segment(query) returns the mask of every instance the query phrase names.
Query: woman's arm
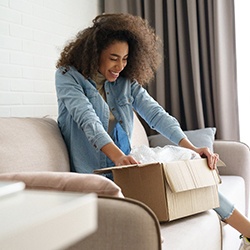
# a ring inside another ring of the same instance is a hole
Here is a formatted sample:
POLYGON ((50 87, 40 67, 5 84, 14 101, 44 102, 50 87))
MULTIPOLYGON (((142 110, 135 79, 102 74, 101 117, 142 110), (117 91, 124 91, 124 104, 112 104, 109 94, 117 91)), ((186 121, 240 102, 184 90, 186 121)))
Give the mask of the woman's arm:
POLYGON ((202 157, 206 157, 208 161, 208 164, 211 169, 215 169, 216 167, 217 162, 219 158, 219 155, 215 153, 212 153, 207 147, 201 148, 195 147, 187 138, 183 138, 179 143, 179 146, 190 149, 194 151, 200 155, 202 157))
MULTIPOLYGON (((62 73, 62 69, 58 69, 56 73, 56 88, 58 101, 60 110, 62 109, 60 113, 64 112, 64 107, 70 115, 74 121, 83 132, 92 146, 97 150, 101 150, 102 147, 108 143, 112 142, 112 140, 106 131, 98 116, 96 108, 92 104, 89 98, 91 96, 96 96, 100 99, 95 103, 103 101, 102 97, 97 94, 95 87, 78 72, 72 68, 65 73, 62 73), (86 89, 84 90, 84 86, 86 85, 86 89), (85 91, 87 89, 89 91, 85 91)), ((109 110, 108 107, 102 107, 104 108, 99 110, 99 113, 106 111, 108 114, 109 110)), ((60 116, 59 119, 60 122, 60 116)))
POLYGON ((116 166, 122 165, 139 164, 139 162, 135 160, 132 156, 128 155, 125 155, 115 144, 111 142, 102 147, 101 150, 116 166))

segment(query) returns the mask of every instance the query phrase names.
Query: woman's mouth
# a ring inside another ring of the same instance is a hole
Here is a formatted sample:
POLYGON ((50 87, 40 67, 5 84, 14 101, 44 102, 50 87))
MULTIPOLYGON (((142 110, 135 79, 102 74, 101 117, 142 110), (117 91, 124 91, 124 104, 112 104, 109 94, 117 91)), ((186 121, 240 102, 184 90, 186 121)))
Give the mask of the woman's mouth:
POLYGON ((113 76, 111 77, 118 78, 119 74, 119 72, 110 71, 110 74, 113 76))

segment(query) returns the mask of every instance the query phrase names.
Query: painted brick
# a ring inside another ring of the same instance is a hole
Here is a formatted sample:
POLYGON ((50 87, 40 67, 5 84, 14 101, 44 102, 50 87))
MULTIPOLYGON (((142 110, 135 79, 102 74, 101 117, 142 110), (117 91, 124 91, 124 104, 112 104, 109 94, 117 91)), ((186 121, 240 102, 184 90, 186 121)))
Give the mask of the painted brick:
POLYGON ((22 71, 20 67, 13 65, 8 64, 10 65, 5 64, 7 65, 2 64, 1 66, 0 64, 0 77, 7 77, 11 76, 11 78, 19 78, 17 77, 21 78, 22 76, 22 71))
MULTIPOLYGON (((33 63, 34 67, 35 67, 51 69, 55 68, 56 62, 58 60, 52 57, 44 56, 34 55, 34 65, 33 63)), ((56 53, 55 51, 54 53, 56 53)))
POLYGON ((7 103, 11 105, 23 104, 22 103, 22 94, 20 93, 4 92, 0 92, 0 105, 6 105, 6 103, 7 103))
POLYGON ((55 81, 33 81, 33 84, 34 92, 53 93, 55 96, 55 81))
POLYGON ((71 19, 67 13, 62 13, 57 10, 59 8, 52 9, 47 7, 35 6, 33 8, 33 14, 38 18, 44 19, 49 22, 55 23, 62 24, 67 26, 71 19))
POLYGON ((35 68, 23 67, 22 70, 23 75, 22 73, 23 78, 37 80, 42 80, 46 81, 50 80, 54 78, 54 72, 53 70, 49 70, 45 69, 35 68))
POLYGON ((31 39, 29 40, 33 39, 33 30, 30 28, 25 27, 21 25, 14 24, 10 24, 10 35, 16 37, 26 39, 31 39))
POLYGON ((42 31, 51 33, 52 34, 56 34, 60 35, 65 36, 65 34, 69 34, 72 29, 72 27, 65 25, 63 25, 55 21, 49 21, 45 19, 41 19, 33 16, 27 15, 23 15, 22 22, 23 25, 30 28, 42 31))
POLYGON ((40 42, 52 45, 61 44, 65 43, 65 36, 61 35, 59 35, 52 33, 36 30, 34 30, 34 41, 36 42, 40 42))
POLYGON ((17 105, 13 106, 11 106, 11 112, 10 110, 11 115, 9 116, 16 117, 33 117, 35 116, 34 107, 34 106, 17 105))
POLYGON ((29 2, 25 0, 10 0, 9 3, 10 8, 13 9, 14 9, 23 13, 30 13, 30 14, 32 13, 32 9, 33 9, 31 4, 29 4, 29 2))
POLYGON ((10 91, 11 89, 11 84, 12 80, 10 78, 6 78, 2 77, 1 79, 0 77, 0 91, 10 91))
POLYGON ((28 105, 37 105, 41 104, 40 105, 44 104, 44 96, 43 94, 35 93, 24 93, 23 96, 23 104, 28 105))
POLYGON ((48 94, 44 96, 44 103, 48 105, 57 105, 57 98, 55 94, 48 94))
POLYGON ((7 36, 1 36, 0 39, 0 49, 21 50, 22 50, 22 40, 20 39, 15 38, 7 36))
POLYGON ((9 23, 1 21, 0 22, 0 35, 5 35, 5 36, 10 34, 10 30, 9 25, 10 27, 9 23))
POLYGON ((2 21, 6 21, 12 23, 16 23, 20 24, 22 19, 22 14, 19 12, 15 10, 9 9, 11 8, 1 7, 0 5, 0 18, 2 21))
POLYGON ((43 1, 39 0, 29 0, 29 3, 33 5, 31 6, 40 5, 38 6, 43 6, 43 4, 44 6, 43 1))
MULTIPOLYGON (((60 3, 57 2, 59 1, 43 0, 43 2, 44 6, 49 8, 51 9, 55 9, 59 12, 66 14, 67 14, 71 13, 70 9, 75 7, 72 7, 72 0, 68 0, 60 1, 60 3)), ((74 0, 74 5, 77 6, 81 6, 81 2, 79 5, 79 0, 74 0)), ((86 1, 85 2, 86 4, 86 1)))
POLYGON ((11 90, 14 92, 33 92, 33 80, 23 79, 12 79, 11 82, 11 90))
POLYGON ((39 30, 44 30, 45 32, 49 23, 46 20, 40 19, 36 17, 31 15, 23 14, 22 17, 22 25, 26 27, 39 30))
POLYGON ((8 51, 1 49, 0 50, 0 63, 7 64, 9 64, 10 60, 10 53, 8 51))
POLYGON ((41 106, 34 106, 33 112, 34 110, 34 116, 37 117, 49 117, 54 118, 54 117, 56 118, 58 113, 57 110, 57 106, 53 105, 45 105, 41 106))
POLYGON ((23 40, 23 51, 29 53, 31 53, 35 55, 46 56, 50 58, 56 58, 58 55, 58 53, 56 49, 56 46, 52 45, 47 45, 49 44, 35 42, 33 41, 23 40))
POLYGON ((28 54, 23 52, 12 51, 11 53, 10 51, 10 62, 11 64, 27 66, 33 66, 34 64, 34 59, 32 54, 28 54))
POLYGON ((57 116, 57 100, 55 88, 55 65, 62 49, 67 41, 72 38, 80 30, 88 26, 93 18, 99 13, 98 8, 98 4, 99 0, 52 0, 0 0, 0 116, 16 116, 20 117, 25 116, 57 116))
POLYGON ((9 0, 1 0, 0 3, 1 7, 2 6, 8 7, 9 5, 9 0))
POLYGON ((0 106, 0 111, 1 117, 10 117, 11 115, 11 108, 9 107, 4 106, 0 106))

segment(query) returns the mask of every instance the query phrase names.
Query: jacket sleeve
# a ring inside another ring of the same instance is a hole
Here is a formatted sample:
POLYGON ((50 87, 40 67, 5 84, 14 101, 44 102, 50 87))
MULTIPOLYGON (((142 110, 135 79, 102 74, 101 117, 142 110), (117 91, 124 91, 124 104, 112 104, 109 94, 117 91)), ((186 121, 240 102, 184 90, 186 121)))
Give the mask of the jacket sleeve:
MULTIPOLYGON (((101 149, 105 144, 112 142, 112 140, 104 128, 102 123, 97 115, 93 106, 84 92, 83 89, 79 83, 76 75, 67 72, 64 74, 62 73, 62 69, 58 69, 56 73, 56 89, 59 106, 60 110, 60 105, 64 105, 64 112, 68 112, 74 121, 78 126, 85 134, 89 141, 97 151, 101 149)), ((95 94, 98 95, 98 93, 95 94)))
POLYGON ((158 102, 154 100, 142 86, 135 81, 132 83, 131 88, 132 95, 134 99, 133 107, 138 113, 147 123, 150 127, 158 132, 170 140, 174 143, 178 145, 180 140, 187 137, 182 130, 178 121, 161 107, 158 102))

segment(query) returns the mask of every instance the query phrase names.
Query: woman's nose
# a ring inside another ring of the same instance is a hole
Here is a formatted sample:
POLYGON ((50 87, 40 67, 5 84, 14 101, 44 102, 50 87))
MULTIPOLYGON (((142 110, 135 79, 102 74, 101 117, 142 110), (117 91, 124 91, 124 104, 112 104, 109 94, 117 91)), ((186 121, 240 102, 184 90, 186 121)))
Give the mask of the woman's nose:
POLYGON ((123 70, 125 66, 124 62, 123 61, 119 61, 116 66, 116 67, 119 72, 123 70))

